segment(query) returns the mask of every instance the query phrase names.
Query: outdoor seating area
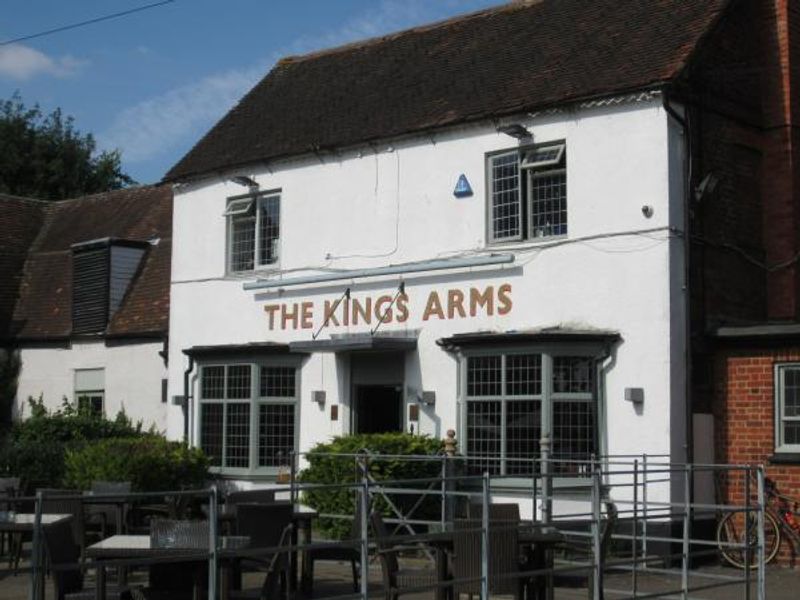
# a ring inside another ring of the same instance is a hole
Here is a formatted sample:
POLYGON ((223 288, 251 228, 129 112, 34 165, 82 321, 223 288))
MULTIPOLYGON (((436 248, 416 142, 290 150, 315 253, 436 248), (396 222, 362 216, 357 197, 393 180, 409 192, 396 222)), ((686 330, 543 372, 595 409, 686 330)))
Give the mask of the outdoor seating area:
MULTIPOLYGON (((0 597, 13 598, 12 589, 25 589, 24 597, 33 600, 204 598, 240 599, 257 598, 433 598, 440 599, 505 597, 523 600, 574 598, 662 597, 651 589, 654 581, 668 582, 663 597, 691 593, 692 598, 713 598, 726 588, 736 598, 748 588, 756 598, 765 585, 760 533, 738 549, 752 558, 753 568, 704 574, 696 568, 718 554, 716 544, 692 533, 692 512, 695 516, 716 507, 665 502, 662 493, 670 484, 711 467, 616 461, 593 462, 584 481, 574 482, 568 503, 547 477, 534 477, 524 495, 501 476, 471 475, 467 457, 360 455, 337 457, 354 463, 354 480, 333 485, 301 482, 293 477, 289 484, 262 489, 226 491, 217 485, 202 490, 134 493, 125 482, 99 482, 89 490, 39 489, 34 496, 22 496, 6 485, 0 528, 6 540, 3 550, 8 567, 0 572, 0 597), (442 464, 440 477, 382 481, 374 478, 371 461, 391 460, 418 461, 421 474, 432 464, 442 464), (319 503, 325 493, 343 494, 353 502, 350 514, 326 514, 305 502, 319 503), (334 522, 349 522, 349 532, 337 538, 326 535, 334 522)), ((712 468, 733 480, 764 476, 752 468, 719 466, 712 468)), ((758 515, 757 488, 753 504, 726 508, 758 515)))

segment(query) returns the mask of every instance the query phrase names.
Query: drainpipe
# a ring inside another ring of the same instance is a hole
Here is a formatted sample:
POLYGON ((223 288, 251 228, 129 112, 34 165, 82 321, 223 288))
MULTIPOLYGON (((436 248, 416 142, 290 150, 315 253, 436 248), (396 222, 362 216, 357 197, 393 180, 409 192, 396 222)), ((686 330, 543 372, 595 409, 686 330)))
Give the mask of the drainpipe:
POLYGON ((685 378, 685 463, 693 463, 693 429, 692 396, 691 382, 692 376, 691 345, 691 303, 689 259, 690 259, 689 204, 692 190, 691 186, 692 172, 692 142, 689 124, 688 107, 685 118, 678 114, 670 103, 668 94, 664 92, 663 97, 663 105, 666 112, 682 127, 685 143, 684 169, 685 179, 683 215, 684 262, 685 343, 685 361, 686 365, 685 378))
POLYGON ((184 432, 183 436, 184 442, 188 444, 189 440, 189 417, 190 391, 189 381, 190 375, 194 368, 194 359, 192 355, 188 355, 189 361, 188 367, 184 372, 184 393, 182 406, 183 408, 184 428, 184 432))

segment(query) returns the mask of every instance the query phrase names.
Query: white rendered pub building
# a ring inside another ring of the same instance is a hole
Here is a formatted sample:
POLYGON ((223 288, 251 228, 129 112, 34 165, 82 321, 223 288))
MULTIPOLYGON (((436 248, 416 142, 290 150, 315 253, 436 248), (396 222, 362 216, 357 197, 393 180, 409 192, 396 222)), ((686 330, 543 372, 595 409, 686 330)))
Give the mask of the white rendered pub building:
POLYGON ((687 120, 690 110, 681 93, 697 85, 688 66, 705 57, 725 32, 728 2, 515 3, 381 38, 280 61, 165 177, 175 190, 169 353, 169 390, 176 403, 169 408, 169 432, 205 449, 222 475, 255 482, 272 479, 291 451, 304 452, 336 435, 400 430, 440 438, 451 428, 474 470, 528 478, 545 442, 552 457, 573 461, 557 467, 566 482, 583 472, 590 457, 649 453, 681 462, 691 458, 689 388, 687 120))

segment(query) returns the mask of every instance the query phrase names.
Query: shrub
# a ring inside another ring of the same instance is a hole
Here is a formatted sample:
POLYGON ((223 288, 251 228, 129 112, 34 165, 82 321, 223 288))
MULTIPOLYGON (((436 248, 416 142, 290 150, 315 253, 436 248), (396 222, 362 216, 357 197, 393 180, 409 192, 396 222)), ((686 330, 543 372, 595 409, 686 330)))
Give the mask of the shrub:
POLYGON ((65 484, 81 489, 88 489, 93 480, 130 481, 134 491, 142 492, 164 490, 175 490, 202 487, 207 476, 209 463, 201 449, 191 448, 180 442, 171 442, 156 434, 142 437, 109 439, 66 451, 65 464, 65 484))
MULTIPOLYGON (((441 441, 425 436, 417 436, 405 433, 385 433, 336 437, 331 442, 318 444, 307 455, 308 467, 299 474, 299 480, 306 483, 343 484, 361 481, 353 456, 336 456, 357 454, 365 450, 371 455, 368 461, 370 475, 377 481, 440 477, 441 463, 438 459, 430 461, 409 461, 397 458, 381 458, 381 455, 439 455, 443 446, 441 441)), ((304 501, 322 513, 353 516, 355 506, 353 489, 335 488, 305 491, 304 501)), ((322 531, 332 538, 343 539, 349 535, 351 528, 351 520, 321 518, 319 525, 322 531)), ((439 509, 439 498, 431 495, 414 513, 414 518, 427 518, 437 516, 439 509)), ((420 499, 418 495, 393 495, 392 500, 404 513, 420 499)), ((376 497, 372 507, 388 516, 394 516, 384 498, 376 497)), ((428 483, 415 486, 426 488, 428 483)), ((406 483, 402 487, 413 487, 406 483)))

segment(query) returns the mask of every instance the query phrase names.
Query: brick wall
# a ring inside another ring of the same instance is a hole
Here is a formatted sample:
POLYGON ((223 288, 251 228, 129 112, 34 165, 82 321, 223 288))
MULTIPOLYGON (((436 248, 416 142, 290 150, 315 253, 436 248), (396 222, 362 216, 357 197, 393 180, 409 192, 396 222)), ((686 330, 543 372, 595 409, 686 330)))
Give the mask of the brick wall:
MULTIPOLYGON (((774 451, 774 369, 777 362, 800 362, 800 345, 785 348, 741 347, 734 349, 723 349, 716 353, 714 364, 715 391, 712 409, 714 415, 716 439, 715 443, 716 459, 717 463, 750 464, 765 464, 767 476, 776 482, 779 490, 793 496, 800 496, 800 464, 776 464, 771 461, 774 451)), ((742 479, 733 477, 722 485, 721 490, 724 498, 733 503, 741 503, 744 497, 742 479)), ((781 550, 781 560, 791 563, 796 561, 791 545, 784 541, 781 550)))

